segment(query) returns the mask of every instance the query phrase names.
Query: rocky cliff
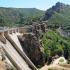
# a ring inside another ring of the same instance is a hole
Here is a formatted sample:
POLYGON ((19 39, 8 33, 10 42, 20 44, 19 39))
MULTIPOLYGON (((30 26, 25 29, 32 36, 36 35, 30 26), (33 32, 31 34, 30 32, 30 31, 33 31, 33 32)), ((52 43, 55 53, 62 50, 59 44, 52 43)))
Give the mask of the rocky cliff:
POLYGON ((44 58, 43 54, 40 49, 41 46, 37 38, 34 34, 29 34, 31 33, 27 34, 23 34, 25 35, 23 37, 19 37, 20 42, 23 48, 23 49, 28 56, 34 64, 38 67, 39 67, 43 66, 45 62, 44 63, 44 58))

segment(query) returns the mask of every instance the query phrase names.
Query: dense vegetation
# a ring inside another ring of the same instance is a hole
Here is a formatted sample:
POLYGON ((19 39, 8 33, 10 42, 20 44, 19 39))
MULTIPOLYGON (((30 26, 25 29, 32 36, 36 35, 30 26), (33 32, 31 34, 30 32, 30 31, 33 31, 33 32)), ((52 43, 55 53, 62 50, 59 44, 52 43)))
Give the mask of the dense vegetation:
POLYGON ((57 4, 56 2, 56 5, 51 7, 51 8, 46 11, 44 16, 43 19, 44 20, 48 20, 48 25, 52 26, 50 27, 54 27, 58 26, 56 27, 63 26, 63 29, 70 29, 70 5, 66 5, 62 3, 58 2, 57 4))
POLYGON ((44 13, 44 11, 33 8, 6 8, 0 7, 0 26, 21 26, 25 24, 31 24, 33 20, 34 21, 38 21, 40 18, 44 13))
POLYGON ((44 48, 44 53, 46 58, 46 62, 47 60, 50 61, 48 60, 56 55, 61 56, 63 55, 66 59, 69 59, 70 57, 70 38, 66 39, 68 38, 64 38, 57 33, 57 32, 52 30, 48 30, 48 32, 44 34, 42 40, 42 44, 44 48))

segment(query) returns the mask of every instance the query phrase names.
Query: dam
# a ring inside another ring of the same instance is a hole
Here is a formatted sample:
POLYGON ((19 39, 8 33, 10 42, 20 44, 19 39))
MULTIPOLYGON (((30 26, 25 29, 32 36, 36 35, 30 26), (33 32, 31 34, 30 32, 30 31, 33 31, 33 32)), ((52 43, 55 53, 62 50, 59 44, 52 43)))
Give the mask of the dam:
POLYGON ((23 50, 21 45, 18 39, 18 35, 23 35, 26 31, 27 30, 23 27, 19 27, 21 28, 16 28, 4 29, 0 30, 0 47, 2 47, 3 51, 4 51, 6 56, 7 56, 9 60, 13 65, 14 66, 15 66, 17 70, 38 70, 36 67, 28 57, 23 50))

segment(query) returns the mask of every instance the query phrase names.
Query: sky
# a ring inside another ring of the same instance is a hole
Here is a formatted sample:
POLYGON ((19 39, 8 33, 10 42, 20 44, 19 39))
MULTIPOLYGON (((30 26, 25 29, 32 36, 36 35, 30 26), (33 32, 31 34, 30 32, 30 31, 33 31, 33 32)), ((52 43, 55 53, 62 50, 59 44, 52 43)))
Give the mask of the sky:
POLYGON ((36 8, 42 10, 46 10, 54 5, 58 2, 63 2, 61 3, 69 4, 70 6, 70 0, 0 0, 0 7, 8 7, 21 8, 36 8))

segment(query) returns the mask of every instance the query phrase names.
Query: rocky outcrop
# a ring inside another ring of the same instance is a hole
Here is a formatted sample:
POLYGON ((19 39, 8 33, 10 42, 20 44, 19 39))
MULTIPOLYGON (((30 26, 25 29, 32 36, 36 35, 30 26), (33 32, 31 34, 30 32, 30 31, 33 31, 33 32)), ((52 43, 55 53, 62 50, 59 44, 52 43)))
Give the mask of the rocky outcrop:
POLYGON ((23 37, 19 37, 20 42, 23 48, 23 49, 28 56, 34 64, 38 67, 40 67, 44 65, 44 59, 43 54, 40 49, 41 46, 37 38, 34 34, 30 33, 32 34, 28 33, 30 34, 24 34, 24 36, 23 37))
POLYGON ((38 23, 37 22, 33 23, 32 27, 33 25, 32 31, 38 39, 39 39, 42 34, 46 32, 46 27, 48 26, 44 23, 38 23))

